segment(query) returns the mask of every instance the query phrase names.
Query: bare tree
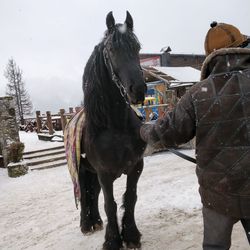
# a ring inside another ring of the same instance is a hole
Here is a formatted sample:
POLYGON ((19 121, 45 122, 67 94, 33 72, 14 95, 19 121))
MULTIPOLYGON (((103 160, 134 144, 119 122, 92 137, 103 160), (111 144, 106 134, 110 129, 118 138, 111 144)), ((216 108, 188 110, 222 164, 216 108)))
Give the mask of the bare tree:
POLYGON ((8 80, 6 94, 13 97, 15 101, 16 113, 17 118, 19 123, 24 124, 24 115, 31 115, 33 106, 28 93, 26 89, 25 90, 25 85, 22 77, 23 73, 12 58, 9 60, 5 70, 4 75, 7 79, 8 80))

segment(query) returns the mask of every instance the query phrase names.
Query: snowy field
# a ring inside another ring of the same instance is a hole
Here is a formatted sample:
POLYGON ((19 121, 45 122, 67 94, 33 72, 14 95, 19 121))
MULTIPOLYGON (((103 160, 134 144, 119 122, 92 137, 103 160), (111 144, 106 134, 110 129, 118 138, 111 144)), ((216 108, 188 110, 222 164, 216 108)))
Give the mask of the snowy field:
MULTIPOLYGON (((104 230, 88 236, 83 236, 80 231, 79 224, 79 211, 75 207, 71 180, 66 166, 50 169, 30 172, 25 176, 17 178, 9 178, 6 169, 0 169, 0 249, 11 249, 15 250, 24 249, 37 249, 84 250, 101 249, 104 237, 104 230)), ((142 234, 142 250, 182 250, 187 249, 196 250, 201 249, 203 227, 202 229, 201 205, 198 190, 197 180, 195 174, 195 165, 167 152, 145 157, 145 167, 138 185, 138 201, 136 207, 136 219, 138 227, 142 234)), ((25 132, 20 134, 21 140, 26 144, 26 151, 57 146, 63 144, 59 142, 39 142, 35 134, 25 132)), ((236 224, 233 233, 233 244, 231 249, 243 250, 250 249, 240 224, 236 224)), ((121 206, 122 195, 125 190, 125 175, 115 181, 115 196, 118 206, 121 206)), ((102 218, 106 224, 106 218, 103 207, 103 197, 101 193, 100 198, 100 207, 102 218)), ((184 153, 193 156, 194 150, 185 150, 184 153)), ((118 209, 119 219, 122 215, 122 209, 118 209)))

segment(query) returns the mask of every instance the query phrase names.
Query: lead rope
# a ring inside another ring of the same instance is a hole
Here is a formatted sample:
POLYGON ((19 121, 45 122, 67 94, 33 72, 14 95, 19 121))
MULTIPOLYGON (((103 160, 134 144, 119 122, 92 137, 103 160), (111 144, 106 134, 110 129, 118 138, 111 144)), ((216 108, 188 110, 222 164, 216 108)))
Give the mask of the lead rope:
POLYGON ((191 157, 176 150, 171 148, 167 148, 167 150, 184 159, 196 164, 197 163, 196 159, 191 157))

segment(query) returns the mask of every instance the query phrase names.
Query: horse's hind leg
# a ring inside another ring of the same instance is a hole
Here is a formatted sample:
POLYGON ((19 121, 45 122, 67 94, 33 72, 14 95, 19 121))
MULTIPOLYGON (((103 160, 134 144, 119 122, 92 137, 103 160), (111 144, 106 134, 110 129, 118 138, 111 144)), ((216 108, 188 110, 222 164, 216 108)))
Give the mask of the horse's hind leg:
POLYGON ((102 229, 103 222, 102 221, 99 213, 98 204, 98 199, 100 191, 100 185, 96 174, 89 171, 84 167, 84 163, 86 166, 86 160, 81 160, 81 165, 79 173, 79 179, 81 191, 81 199, 80 201, 81 205, 80 224, 81 230, 83 234, 87 234, 93 232, 93 231, 102 229))
POLYGON ((90 185, 90 214, 93 227, 94 232, 95 231, 102 230, 103 228, 103 222, 100 216, 99 211, 98 204, 98 200, 101 188, 98 179, 97 175, 98 174, 89 172, 90 185))
POLYGON ((103 250, 119 250, 122 246, 122 242, 118 226, 117 219, 117 205, 114 199, 113 192, 113 183, 115 179, 111 175, 104 173, 98 173, 99 182, 100 182, 103 191, 104 197, 105 206, 105 210, 107 217, 108 222, 106 227, 105 240, 104 244, 103 245, 103 250))
POLYGON ((140 248, 141 244, 140 242, 141 234, 138 229, 135 222, 134 214, 135 206, 137 199, 137 183, 143 169, 143 160, 141 160, 135 167, 132 172, 128 174, 127 180, 127 184, 126 191, 123 198, 124 198, 123 205, 124 209, 124 214, 122 220, 122 233, 121 233, 123 241, 127 244, 127 248, 140 248))

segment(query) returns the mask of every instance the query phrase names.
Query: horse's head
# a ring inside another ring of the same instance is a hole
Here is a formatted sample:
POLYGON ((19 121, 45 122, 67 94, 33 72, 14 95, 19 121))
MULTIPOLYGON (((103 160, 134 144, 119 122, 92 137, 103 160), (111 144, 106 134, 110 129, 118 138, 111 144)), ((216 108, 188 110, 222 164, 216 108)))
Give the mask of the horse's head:
POLYGON ((107 29, 104 40, 104 52, 105 62, 108 68, 110 74, 113 80, 119 89, 122 95, 127 95, 131 103, 134 104, 142 103, 144 101, 146 89, 146 85, 143 78, 142 70, 140 66, 139 54, 140 48, 140 44, 137 38, 133 32, 133 20, 129 12, 127 10, 127 15, 124 24, 116 24, 113 16, 111 11, 107 16, 106 21, 107 29))

